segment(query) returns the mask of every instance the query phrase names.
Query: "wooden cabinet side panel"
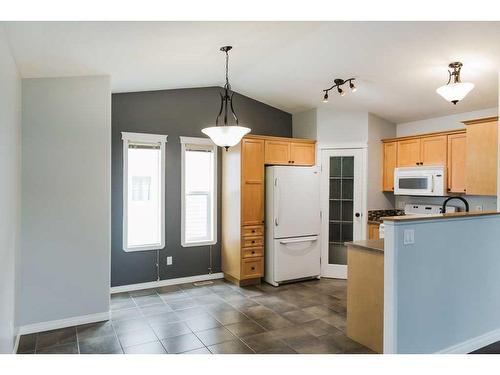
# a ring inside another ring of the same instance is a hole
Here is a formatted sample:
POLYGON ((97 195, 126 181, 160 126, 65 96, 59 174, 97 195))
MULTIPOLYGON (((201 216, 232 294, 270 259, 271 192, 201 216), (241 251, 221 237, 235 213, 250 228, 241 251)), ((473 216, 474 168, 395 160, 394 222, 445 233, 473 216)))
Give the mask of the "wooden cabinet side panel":
POLYGON ((447 150, 448 156, 447 165, 448 187, 448 192, 462 193, 466 193, 466 137, 465 132, 461 134, 448 135, 448 145, 447 150))
POLYGON ((222 228, 221 254, 222 270, 225 274, 228 274, 234 278, 239 279, 241 274, 240 249, 241 235, 240 218, 241 212, 240 208, 241 196, 241 146, 239 145, 229 149, 228 151, 222 151, 222 190, 221 194, 222 202, 221 222, 222 228))
POLYGON ((498 121, 493 121, 480 124, 467 125, 466 148, 466 185, 467 193, 471 195, 497 195, 497 171, 498 139, 498 121))
POLYGON ((394 191, 394 170, 397 165, 397 142, 389 142, 383 144, 383 181, 382 191, 394 191))
POLYGON ((397 141, 397 166, 402 167, 417 166, 420 161, 420 139, 411 139, 407 140, 397 141))
POLYGON ((384 299, 384 256, 383 252, 348 247, 348 261, 349 277, 347 281, 347 323, 346 332, 348 337, 368 347, 378 353, 383 353, 383 321, 384 299))
POLYGON ((315 143, 306 143, 300 142, 302 143, 291 142, 290 147, 290 158, 293 164, 294 165, 314 166, 316 159, 316 147, 315 143))
POLYGON ((440 135, 442 136, 423 137, 420 141, 421 144, 420 161, 424 165, 437 165, 446 166, 447 160, 447 135, 440 135))

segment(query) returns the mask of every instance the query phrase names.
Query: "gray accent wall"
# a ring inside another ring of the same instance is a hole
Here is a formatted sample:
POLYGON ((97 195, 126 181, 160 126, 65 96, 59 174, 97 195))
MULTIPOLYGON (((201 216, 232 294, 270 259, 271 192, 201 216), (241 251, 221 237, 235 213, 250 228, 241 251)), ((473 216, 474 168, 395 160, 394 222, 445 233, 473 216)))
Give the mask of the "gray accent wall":
MULTIPOLYGON (((111 286, 117 286, 156 281, 158 277, 156 266, 157 251, 124 252, 122 246, 122 220, 123 216, 122 195, 122 147, 121 132, 138 132, 169 135, 166 150, 166 247, 159 251, 159 276, 161 280, 207 274, 210 262, 208 246, 181 247, 181 151, 180 136, 203 137, 202 128, 213 125, 220 105, 219 93, 222 89, 218 87, 197 88, 112 94, 112 239, 111 286), (173 264, 167 266, 167 256, 173 256, 173 264)), ((271 135, 290 137, 292 133, 292 116, 288 113, 239 94, 235 93, 234 100, 234 107, 241 124, 251 128, 253 134, 271 135)), ((213 272, 221 272, 220 255, 221 222, 220 218, 221 176, 221 157, 219 157, 218 174, 218 243, 212 247, 213 272)))

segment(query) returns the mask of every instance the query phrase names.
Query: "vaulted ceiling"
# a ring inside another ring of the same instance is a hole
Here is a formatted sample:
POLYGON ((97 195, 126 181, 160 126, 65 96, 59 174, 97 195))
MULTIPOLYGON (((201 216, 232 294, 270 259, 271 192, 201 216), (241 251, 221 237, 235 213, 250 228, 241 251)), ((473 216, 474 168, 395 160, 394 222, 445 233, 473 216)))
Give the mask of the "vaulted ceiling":
POLYGON ((498 106, 498 73, 500 66, 500 22, 5 22, 5 26, 16 62, 23 78, 107 74, 111 76, 113 92, 139 91, 220 85, 224 85, 224 57, 218 47, 228 44, 233 45, 230 62, 230 81, 235 91, 292 113, 322 106, 348 110, 369 111, 394 122, 408 121, 498 106), (435 94, 435 89, 447 82, 447 64, 453 61, 463 62, 462 80, 475 83, 475 89, 456 107, 435 94), (328 104, 322 103, 322 90, 330 85, 337 78, 357 78, 358 92, 341 97, 332 93, 328 104))

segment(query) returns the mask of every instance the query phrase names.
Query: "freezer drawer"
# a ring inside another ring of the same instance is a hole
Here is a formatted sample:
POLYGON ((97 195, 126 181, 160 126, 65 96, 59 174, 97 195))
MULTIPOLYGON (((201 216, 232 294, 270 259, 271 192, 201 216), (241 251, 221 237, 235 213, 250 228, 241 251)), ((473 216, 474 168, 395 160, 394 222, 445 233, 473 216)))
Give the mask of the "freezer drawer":
POLYGON ((320 246, 318 236, 309 236, 307 237, 291 238, 274 240, 274 281, 279 282, 321 275, 320 274, 320 246))

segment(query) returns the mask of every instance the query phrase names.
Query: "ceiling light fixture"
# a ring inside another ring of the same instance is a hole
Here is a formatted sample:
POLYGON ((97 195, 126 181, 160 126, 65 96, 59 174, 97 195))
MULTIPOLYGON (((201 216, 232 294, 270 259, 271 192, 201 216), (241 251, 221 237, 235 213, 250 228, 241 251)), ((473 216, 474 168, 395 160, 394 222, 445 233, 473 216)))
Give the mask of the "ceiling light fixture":
POLYGON ((327 89, 323 90, 324 94, 323 101, 324 103, 328 103, 328 92, 333 89, 336 88, 340 96, 345 96, 346 92, 340 87, 349 82, 349 87, 353 93, 357 91, 357 89, 354 84, 355 78, 350 78, 345 80, 337 78, 338 79, 334 79, 334 85, 327 89))
POLYGON ((446 85, 440 87, 435 90, 440 95, 446 100, 454 104, 455 105, 467 95, 474 87, 474 83, 465 82, 461 82, 460 77, 460 72, 463 65, 461 62, 454 62, 449 64, 449 68, 454 71, 448 70, 449 75, 449 79, 446 85))
POLYGON ((215 126, 209 127, 202 129, 202 132, 210 137, 215 144, 220 147, 225 147, 226 151, 231 147, 237 145, 245 135, 249 133, 252 129, 245 127, 239 126, 239 121, 233 107, 233 100, 234 92, 231 91, 231 87, 228 78, 228 66, 229 56, 228 52, 232 49, 232 46, 225 46, 220 48, 221 51, 225 52, 226 56, 226 66, 225 75, 226 81, 224 87, 224 95, 220 92, 221 104, 220 109, 215 122, 215 126), (229 109, 235 121, 236 125, 228 125, 228 117, 229 109), (223 125, 219 126, 219 119, 224 111, 223 125))

